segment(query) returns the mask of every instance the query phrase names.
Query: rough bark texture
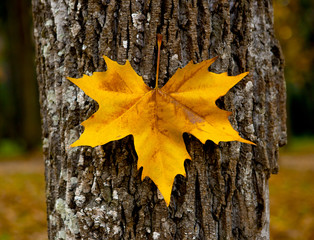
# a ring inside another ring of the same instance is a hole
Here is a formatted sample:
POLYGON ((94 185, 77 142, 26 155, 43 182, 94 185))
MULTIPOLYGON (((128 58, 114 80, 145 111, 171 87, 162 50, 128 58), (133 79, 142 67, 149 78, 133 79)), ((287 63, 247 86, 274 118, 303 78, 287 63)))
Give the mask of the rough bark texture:
POLYGON ((283 60, 280 48, 273 31, 273 13, 271 1, 239 0, 235 1, 207 0, 126 0, 33 0, 34 32, 37 47, 37 66, 43 127, 43 145, 46 170, 49 239, 269 239, 269 212, 268 179, 271 173, 277 173, 278 148, 286 142, 285 84, 283 73, 283 60), (123 64, 127 58, 149 86, 153 86, 155 81, 156 55, 156 33, 162 33, 164 37, 161 58, 160 86, 164 84, 179 67, 183 67, 191 60, 197 62, 216 56, 220 57, 210 70, 219 73, 225 71, 232 75, 250 71, 249 75, 232 89, 226 96, 217 101, 219 107, 233 112, 230 121, 243 137, 256 143, 257 147, 237 142, 222 143, 218 146, 209 141, 204 145, 191 135, 184 134, 186 145, 193 160, 185 162, 186 178, 179 176, 175 178, 170 206, 167 208, 154 183, 148 178, 140 180, 141 170, 137 170, 137 160, 131 136, 95 148, 85 147, 69 148, 70 144, 78 138, 83 129, 79 124, 97 110, 97 104, 67 80, 66 76, 77 77, 106 69, 103 54, 123 64))

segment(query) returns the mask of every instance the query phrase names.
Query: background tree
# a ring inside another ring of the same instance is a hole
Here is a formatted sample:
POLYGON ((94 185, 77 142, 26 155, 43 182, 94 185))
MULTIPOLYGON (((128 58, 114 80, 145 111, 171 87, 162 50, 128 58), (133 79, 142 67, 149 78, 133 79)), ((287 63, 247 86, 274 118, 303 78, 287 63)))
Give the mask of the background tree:
POLYGON ((3 146, 13 142, 9 145, 21 145, 12 151, 20 151, 21 149, 30 150, 38 146, 40 142, 40 127, 38 93, 35 75, 34 56, 34 47, 32 39, 32 22, 31 1, 26 0, 5 0, 0 2, 0 156, 1 154, 1 149, 7 147, 3 146))
POLYGON ((290 140, 298 139, 298 143, 303 138, 313 138, 314 132, 314 108, 313 104, 314 100, 314 71, 311 69, 314 69, 314 28, 313 30, 314 20, 313 14, 314 8, 314 2, 309 0, 287 1, 278 0, 273 2, 276 15, 275 26, 275 30, 285 54, 285 77, 287 81, 288 103, 288 125, 290 140))
POLYGON ((278 147, 286 143, 285 104, 285 86, 283 74, 283 60, 280 48, 273 31, 273 15, 271 1, 242 0, 233 2, 200 0, 196 1, 105 1, 33 0, 34 31, 37 54, 37 68, 43 124, 43 145, 46 168, 47 197, 49 238, 74 239, 269 239, 269 213, 268 180, 270 174, 278 171, 278 147), (96 148, 84 147, 68 148, 83 130, 79 124, 97 110, 97 104, 67 80, 65 76, 76 77, 107 69, 101 56, 105 55, 122 64, 127 58, 149 86, 154 86, 156 65, 156 33, 162 33, 164 37, 161 59, 160 74, 161 86, 170 78, 179 67, 183 67, 191 60, 197 62, 216 56, 220 56, 210 70, 216 72, 228 71, 231 76, 248 70, 251 74, 243 80, 224 97, 216 101, 220 107, 233 112, 229 122, 246 138, 256 142, 256 147, 236 142, 222 143, 218 146, 209 141, 204 145, 191 135, 184 134, 187 148, 193 160, 185 162, 187 177, 177 176, 174 182, 171 204, 168 209, 154 184, 148 177, 141 181, 136 164, 136 154, 131 136, 96 148))

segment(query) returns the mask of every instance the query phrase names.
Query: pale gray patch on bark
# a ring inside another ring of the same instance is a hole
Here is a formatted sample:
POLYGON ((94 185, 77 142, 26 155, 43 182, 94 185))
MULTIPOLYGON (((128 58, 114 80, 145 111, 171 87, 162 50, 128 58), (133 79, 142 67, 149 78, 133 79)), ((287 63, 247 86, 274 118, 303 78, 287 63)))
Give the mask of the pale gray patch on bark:
POLYGON ((269 239, 269 206, 268 177, 278 171, 278 148, 286 143, 285 83, 283 73, 283 57, 273 29, 273 12, 271 1, 264 0, 258 1, 248 0, 230 1, 210 0, 181 1, 133 0, 125 1, 101 0, 33 0, 34 34, 36 43, 38 80, 40 92, 43 138, 43 147, 46 169, 46 189, 49 239, 230 239, 269 239), (77 139, 84 129, 79 125, 97 110, 98 104, 65 78, 70 77, 78 78, 85 74, 89 75, 95 71, 105 71, 107 67, 101 55, 105 55, 122 64, 128 59, 135 70, 149 86, 154 86, 157 54, 156 33, 163 34, 159 86, 163 86, 179 67, 183 67, 190 61, 198 62, 218 55, 218 60, 210 67, 210 71, 235 75, 248 71, 249 75, 216 102, 219 107, 232 112, 230 123, 245 138, 255 142, 257 146, 233 142, 214 144, 209 140, 204 146, 192 135, 184 134, 186 145, 192 159, 185 162, 186 178, 178 175, 174 180, 171 202, 168 208, 153 182, 148 177, 141 181, 141 170, 137 170, 137 157, 131 136, 96 148, 86 147, 69 148, 69 145, 77 139))

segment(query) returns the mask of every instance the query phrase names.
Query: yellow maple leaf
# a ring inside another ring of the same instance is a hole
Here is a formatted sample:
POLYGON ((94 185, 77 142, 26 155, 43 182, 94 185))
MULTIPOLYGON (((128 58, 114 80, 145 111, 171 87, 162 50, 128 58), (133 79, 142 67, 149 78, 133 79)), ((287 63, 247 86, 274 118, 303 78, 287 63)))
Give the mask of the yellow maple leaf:
POLYGON ((107 66, 107 72, 94 72, 92 76, 85 75, 80 79, 68 78, 99 104, 99 110, 82 124, 85 129, 79 140, 73 143, 71 147, 86 145, 94 147, 105 144, 111 141, 118 140, 130 134, 134 135, 134 143, 138 158, 138 168, 143 167, 142 179, 146 176, 150 177, 158 188, 169 206, 174 177, 178 174, 185 175, 184 163, 185 159, 190 159, 182 136, 184 132, 191 133, 204 144, 207 140, 211 140, 217 144, 221 141, 238 141, 251 144, 253 143, 240 137, 237 131, 233 129, 228 119, 230 112, 219 109, 214 102, 249 73, 246 72, 236 76, 227 76, 227 73, 217 74, 208 71, 208 67, 214 62, 215 58, 194 65, 192 61, 183 68, 177 71, 162 88, 151 89, 143 82, 142 78, 133 70, 128 60, 123 66, 104 56, 107 66))

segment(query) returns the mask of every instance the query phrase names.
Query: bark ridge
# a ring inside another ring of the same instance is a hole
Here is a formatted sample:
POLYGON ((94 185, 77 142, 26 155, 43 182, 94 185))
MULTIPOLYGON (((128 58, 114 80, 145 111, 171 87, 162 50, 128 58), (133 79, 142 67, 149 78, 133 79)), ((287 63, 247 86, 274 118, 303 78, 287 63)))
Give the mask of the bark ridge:
POLYGON ((113 1, 109 0, 33 0, 34 35, 36 43, 38 81, 39 85, 43 134, 43 146, 46 169, 47 205, 49 232, 49 239, 249 239, 269 239, 269 214, 268 179, 271 173, 278 173, 278 148, 286 143, 285 83, 283 73, 283 57, 273 29, 273 12, 271 1, 265 0, 258 1, 248 0, 230 1, 208 0, 174 0, 170 1, 144 0, 113 1), (186 177, 177 175, 173 188, 171 204, 167 207, 157 189, 150 179, 140 180, 141 172, 136 169, 137 159, 131 136, 94 148, 87 147, 69 148, 83 129, 78 125, 96 111, 98 105, 66 79, 67 75, 74 78, 97 71, 104 71, 106 67, 102 55, 122 63, 127 59, 148 85, 153 87, 155 82, 155 63, 157 58, 156 33, 163 33, 164 39, 161 53, 160 74, 160 87, 172 76, 178 67, 183 67, 191 60, 198 62, 216 56, 220 57, 209 70, 218 73, 228 71, 229 75, 235 75, 249 70, 250 75, 225 96, 217 101, 218 107, 233 112, 230 122, 245 138, 255 142, 256 147, 236 142, 222 143, 218 146, 209 141, 204 145, 191 135, 183 134, 192 161, 185 161, 186 177))

